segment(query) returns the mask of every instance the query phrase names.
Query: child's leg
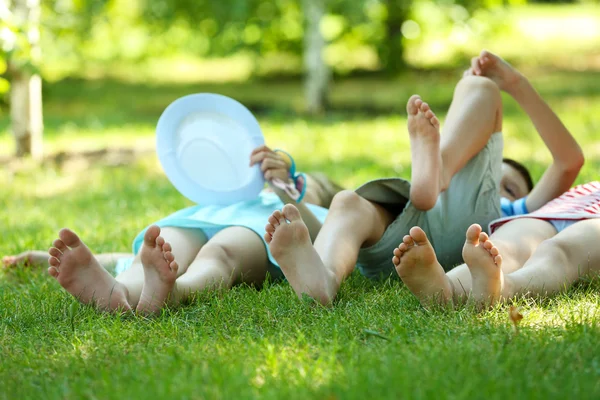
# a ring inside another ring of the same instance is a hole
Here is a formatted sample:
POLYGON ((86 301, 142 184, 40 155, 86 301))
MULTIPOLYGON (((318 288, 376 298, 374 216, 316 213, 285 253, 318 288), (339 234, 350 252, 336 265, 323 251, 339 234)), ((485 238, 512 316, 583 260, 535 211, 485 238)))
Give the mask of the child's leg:
MULTIPOLYGON (((452 300, 456 303, 463 301, 472 293, 473 285, 470 271, 466 264, 459 265, 446 274, 437 260, 435 253, 425 234, 419 227, 410 230, 410 235, 405 237, 399 247, 394 252, 393 261, 400 277, 407 286, 419 299, 425 305, 435 302, 444 302, 452 300)), ((492 235, 493 242, 503 255, 502 269, 507 273, 514 271, 522 266, 541 242, 553 236, 556 232, 551 224, 544 221, 527 218, 513 220, 504 225, 492 235)), ((481 226, 475 232, 472 226, 467 233, 467 238, 463 252, 464 260, 476 264, 480 255, 486 257, 484 261, 489 261, 490 255, 486 249, 477 247, 475 242, 481 233, 481 226), (480 249, 483 253, 479 254, 480 249)))
POLYGON ((542 242, 531 257, 521 269, 504 276, 504 286, 501 294, 505 298, 529 294, 534 295, 544 295, 553 294, 567 289, 579 278, 586 275, 600 272, 600 246, 598 246, 598 237, 600 237, 600 219, 591 219, 575 223, 551 238, 542 242))
POLYGON ((520 269, 536 250, 540 244, 556 234, 556 229, 546 221, 529 218, 524 218, 511 221, 503 226, 489 238, 487 234, 482 231, 481 226, 474 224, 467 230, 465 244, 463 248, 463 255, 467 268, 470 273, 470 278, 465 277, 465 267, 456 268, 447 274, 458 281, 455 287, 455 297, 463 297, 470 296, 477 302, 482 304, 497 301, 501 294, 504 275, 520 269))
POLYGON ((300 298, 304 292, 325 305, 330 304, 338 292, 341 282, 354 270, 361 247, 376 244, 394 218, 390 212, 378 205, 368 201, 352 191, 344 191, 337 194, 334 198, 327 217, 316 239, 313 248, 306 226, 303 222, 297 209, 291 205, 286 205, 282 212, 277 211, 270 217, 265 238, 269 244, 272 255, 277 261, 286 277, 300 298))
MULTIPOLYGON (((170 250, 178 264, 177 276, 181 276, 185 272, 207 240, 204 234, 199 229, 187 229, 171 227, 164 227, 160 233, 163 239, 170 244, 170 250)), ((133 307, 137 306, 141 296, 145 278, 144 267, 142 261, 142 250, 136 255, 131 267, 117 276, 116 281, 126 286, 128 290, 128 296, 129 304, 133 307)), ((156 242, 158 234, 156 234, 148 243, 156 242)), ((144 246, 147 246, 145 241, 144 246)))
POLYGON ((269 263, 264 241, 254 232, 244 227, 230 227, 221 231, 209 240, 201 249, 185 273, 177 279, 171 297, 173 304, 177 304, 186 299, 192 294, 202 290, 221 286, 228 288, 237 283, 245 282, 258 285, 264 283, 269 263))
POLYGON ((428 113, 432 115, 427 104, 422 104, 420 98, 411 97, 407 106, 409 118, 408 123, 411 141, 412 171, 411 201, 418 209, 427 210, 434 206, 440 192, 447 189, 453 176, 484 147, 493 133, 500 132, 502 128, 502 101, 499 88, 494 82, 485 77, 469 76, 460 80, 455 89, 453 100, 447 115, 443 133, 440 138, 435 122, 429 125, 422 123, 428 113), (421 126, 417 123, 421 120, 421 126))

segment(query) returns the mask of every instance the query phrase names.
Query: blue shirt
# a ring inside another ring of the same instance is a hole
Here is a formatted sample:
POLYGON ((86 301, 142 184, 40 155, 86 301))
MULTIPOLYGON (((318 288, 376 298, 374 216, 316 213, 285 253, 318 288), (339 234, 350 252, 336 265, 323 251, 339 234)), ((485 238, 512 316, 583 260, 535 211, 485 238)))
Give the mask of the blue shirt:
POLYGON ((529 213, 526 206, 526 197, 517 200, 513 202, 506 198, 502 197, 501 200, 501 209, 502 217, 508 217, 527 214, 529 213))

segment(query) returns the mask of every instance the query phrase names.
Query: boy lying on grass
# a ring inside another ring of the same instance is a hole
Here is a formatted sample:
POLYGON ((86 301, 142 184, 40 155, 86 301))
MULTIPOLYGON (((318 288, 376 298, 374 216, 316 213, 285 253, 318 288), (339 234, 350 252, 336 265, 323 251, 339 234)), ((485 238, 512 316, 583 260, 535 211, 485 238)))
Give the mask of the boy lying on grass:
MULTIPOLYGON (((305 293, 323 304, 330 304, 338 292, 341 283, 353 270, 358 261, 359 270, 367 277, 390 276, 395 270, 390 258, 400 239, 409 233, 411 227, 420 226, 429 237, 429 243, 435 251, 441 272, 463 262, 461 255, 464 233, 472 223, 487 227, 488 223, 503 216, 534 211, 567 190, 573 183, 583 163, 583 155, 579 146, 560 120, 521 74, 495 54, 484 51, 473 59, 471 67, 457 85, 446 120, 443 136, 439 132, 439 121, 428 105, 415 95, 409 99, 407 107, 412 159, 412 185, 401 179, 381 179, 367 183, 355 191, 342 191, 334 197, 326 220, 313 244, 302 216, 293 205, 286 205, 282 211, 275 211, 268 221, 265 238, 275 259, 298 296, 305 293), (501 90, 510 94, 527 113, 554 158, 535 189, 525 168, 514 162, 502 160, 502 111, 501 90)), ((405 283, 414 278, 413 287, 427 283, 431 276, 425 277, 416 268, 398 270, 405 283)), ((438 274, 439 280, 445 279, 443 274, 438 274)))

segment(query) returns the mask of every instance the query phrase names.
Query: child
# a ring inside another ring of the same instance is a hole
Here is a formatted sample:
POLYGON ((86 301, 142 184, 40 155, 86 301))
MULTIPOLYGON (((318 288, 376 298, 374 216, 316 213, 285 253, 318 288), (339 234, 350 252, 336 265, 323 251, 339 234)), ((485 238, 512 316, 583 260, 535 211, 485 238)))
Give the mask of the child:
POLYGON ((464 264, 445 274, 435 257, 435 253, 423 230, 414 226, 395 251, 393 261, 408 288, 418 297, 423 305, 434 303, 458 303, 471 296, 479 305, 493 304, 501 300, 523 295, 547 295, 568 289, 579 277, 600 273, 600 249, 597 244, 600 233, 600 182, 592 182, 574 188, 532 213, 500 219, 491 223, 491 237, 482 231, 481 226, 476 223, 468 228, 463 249, 464 264))
POLYGON ((535 210, 570 187, 583 163, 581 149, 565 127, 522 75, 496 55, 483 51, 456 87, 447 117, 444 135, 439 136, 439 121, 426 103, 414 95, 407 103, 409 137, 411 141, 413 186, 401 179, 382 179, 367 183, 353 192, 344 190, 334 198, 327 218, 313 245, 308 238, 307 229, 298 211, 291 205, 285 206, 282 213, 276 212, 269 219, 265 236, 273 255, 298 296, 304 292, 324 304, 329 304, 338 292, 341 283, 353 270, 357 261, 360 272, 369 277, 389 276, 395 270, 389 258, 399 239, 408 233, 410 227, 421 226, 428 234, 442 267, 449 269, 461 262, 462 234, 472 222, 485 226, 505 213, 509 214, 519 210, 535 210), (554 160, 536 187, 532 190, 526 177, 510 163, 502 163, 502 107, 500 89, 510 94, 530 117, 542 139, 552 154, 554 160))
MULTIPOLYGON (((272 185, 274 192, 262 192, 258 199, 227 206, 196 206, 181 210, 149 227, 145 232, 141 232, 134 241, 134 252, 136 256, 131 266, 120 273, 115 279, 107 272, 74 232, 63 228, 49 251, 49 273, 70 293, 84 303, 94 304, 104 311, 133 310, 145 314, 157 313, 169 299, 173 306, 189 297, 192 293, 210 287, 222 285, 228 287, 241 282, 260 284, 265 280, 267 272, 276 277, 280 275, 276 264, 270 255, 262 237, 264 222, 270 213, 282 206, 284 202, 296 202, 289 196, 297 193, 286 191, 290 165, 277 153, 262 145, 253 151, 250 158, 250 165, 260 164, 266 180, 272 185)), ((327 212, 326 208, 339 187, 320 175, 306 175, 305 196, 297 205, 311 231, 311 235, 316 236, 327 212)))

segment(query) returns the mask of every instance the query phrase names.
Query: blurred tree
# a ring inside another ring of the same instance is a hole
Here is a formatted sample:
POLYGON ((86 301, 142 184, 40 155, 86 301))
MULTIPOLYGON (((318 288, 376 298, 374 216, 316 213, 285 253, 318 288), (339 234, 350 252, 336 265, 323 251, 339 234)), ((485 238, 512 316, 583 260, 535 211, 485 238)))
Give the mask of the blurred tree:
MULTIPOLYGON (((8 50, 8 72, 11 77, 10 94, 10 106, 11 124, 16 146, 16 156, 21 157, 29 154, 35 159, 40 159, 43 154, 43 127, 42 104, 42 80, 35 67, 40 58, 41 54, 39 43, 40 0, 14 0, 10 10, 7 6, 4 22, 6 36, 3 44, 8 50)), ((4 0, 4 5, 8 6, 8 1, 4 0)))
POLYGON ((305 86, 305 100, 308 112, 313 114, 322 112, 326 106, 328 86, 330 77, 330 71, 323 58, 323 54, 325 47, 325 41, 321 32, 320 27, 321 22, 325 13, 325 7, 324 0, 303 0, 303 4, 305 23, 304 44, 305 86))
POLYGON ((403 22, 406 20, 411 8, 412 0, 381 0, 386 8, 387 14, 384 21, 385 25, 385 36, 379 43, 377 47, 378 55, 384 71, 389 74, 394 75, 400 72, 405 66, 403 55, 404 51, 402 31, 401 30, 403 22))

